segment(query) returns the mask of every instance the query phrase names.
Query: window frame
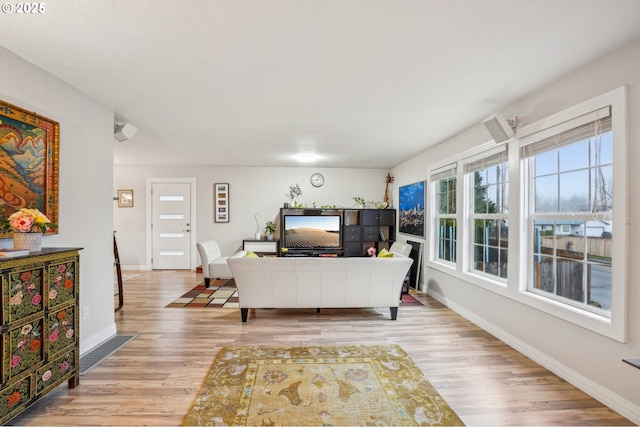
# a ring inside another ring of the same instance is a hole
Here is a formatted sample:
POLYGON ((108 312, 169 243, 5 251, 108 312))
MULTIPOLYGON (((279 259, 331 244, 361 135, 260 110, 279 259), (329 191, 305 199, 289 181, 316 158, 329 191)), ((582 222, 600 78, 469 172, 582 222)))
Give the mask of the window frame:
POLYGON ((508 147, 508 222, 510 229, 509 238, 507 282, 501 282, 492 277, 475 273, 470 267, 471 258, 470 206, 470 186, 465 183, 464 162, 472 156, 479 157, 490 152, 496 145, 495 141, 486 142, 428 167, 427 172, 430 193, 427 199, 427 242, 429 251, 425 266, 456 278, 470 285, 481 288, 518 302, 525 306, 548 314, 620 342, 627 342, 628 256, 626 252, 628 235, 626 200, 629 186, 626 180, 628 167, 626 152, 628 148, 626 92, 627 88, 623 86, 517 129, 514 137, 505 143, 508 147), (613 157, 613 188, 615 208, 613 214, 612 285, 611 318, 527 291, 527 282, 531 269, 528 262, 532 257, 533 246, 528 214, 529 206, 527 185, 519 150, 529 137, 592 111, 607 107, 612 107, 613 157), (437 253, 438 216, 436 210, 436 188, 432 177, 453 164, 457 169, 457 248, 455 264, 438 259, 437 253))
MULTIPOLYGON (((612 121, 611 128, 613 135, 613 180, 614 208, 611 218, 613 223, 612 244, 611 317, 588 309, 535 292, 531 292, 530 285, 533 279, 533 237, 533 223, 535 219, 544 218, 545 214, 535 213, 533 186, 528 180, 531 176, 528 172, 527 159, 519 159, 519 172, 521 198, 520 205, 521 212, 519 220, 526 231, 521 238, 519 251, 520 255, 520 286, 518 298, 528 305, 621 342, 626 342, 627 296, 627 226, 626 203, 627 195, 626 166, 627 132, 626 87, 621 87, 611 91, 524 127, 518 131, 517 139, 518 151, 543 135, 553 133, 553 129, 562 124, 566 124, 599 109, 611 107, 612 121)), ((593 214, 579 215, 566 214, 567 219, 585 219, 592 218, 593 214)))
POLYGON ((460 211, 459 207, 460 203, 460 186, 459 171, 457 161, 432 170, 429 174, 431 209, 430 222, 433 233, 430 233, 432 237, 430 240, 431 254, 430 261, 454 270, 457 268, 459 258, 460 236, 460 211), (440 237, 440 228, 439 224, 442 219, 446 220, 449 219, 456 221, 455 242, 453 254, 454 260, 452 261, 440 257, 439 245, 442 240, 447 240, 440 237), (441 213, 438 211, 439 205, 438 198, 440 194, 439 189, 439 184, 442 179, 449 179, 455 177, 455 213, 441 213))
POLYGON ((498 285, 506 286, 508 282, 508 267, 506 277, 486 272, 475 268, 475 259, 474 255, 475 247, 475 220, 482 220, 505 221, 509 225, 509 173, 508 144, 500 144, 499 146, 490 148, 479 154, 467 157, 463 159, 463 175, 465 190, 465 199, 466 203, 464 208, 466 225, 466 229, 465 234, 467 241, 465 245, 467 258, 464 263, 466 272, 470 274, 476 275, 488 281, 498 285), (507 173, 504 181, 499 182, 500 185, 507 185, 507 191, 506 196, 503 201, 502 208, 506 205, 508 210, 503 209, 496 213, 475 213, 475 172, 485 170, 489 167, 507 163, 507 173), (470 165, 489 160, 496 156, 502 156, 502 161, 477 170, 467 171, 470 165))

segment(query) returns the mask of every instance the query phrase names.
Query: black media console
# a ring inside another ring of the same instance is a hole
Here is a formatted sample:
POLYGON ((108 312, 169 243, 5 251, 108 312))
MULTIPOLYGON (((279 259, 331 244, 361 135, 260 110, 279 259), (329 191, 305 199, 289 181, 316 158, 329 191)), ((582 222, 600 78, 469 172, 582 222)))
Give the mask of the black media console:
POLYGON ((279 256, 325 257, 334 257, 339 256, 352 257, 367 256, 367 248, 374 247, 378 252, 384 248, 389 249, 396 237, 396 209, 310 209, 280 208, 280 241, 279 256))

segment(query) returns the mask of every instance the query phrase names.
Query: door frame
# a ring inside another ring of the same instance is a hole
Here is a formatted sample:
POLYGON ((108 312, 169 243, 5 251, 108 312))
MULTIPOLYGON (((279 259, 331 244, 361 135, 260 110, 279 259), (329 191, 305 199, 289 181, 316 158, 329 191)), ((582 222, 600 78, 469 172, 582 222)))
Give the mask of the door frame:
POLYGON ((196 185, 197 181, 196 178, 147 178, 146 181, 146 212, 145 214, 146 218, 146 260, 147 270, 152 270, 153 266, 151 261, 153 252, 152 241, 152 188, 153 184, 160 183, 187 183, 191 184, 190 199, 191 197, 190 248, 190 270, 195 270, 197 262, 196 245, 197 228, 196 211, 197 205, 196 196, 197 192, 196 185))

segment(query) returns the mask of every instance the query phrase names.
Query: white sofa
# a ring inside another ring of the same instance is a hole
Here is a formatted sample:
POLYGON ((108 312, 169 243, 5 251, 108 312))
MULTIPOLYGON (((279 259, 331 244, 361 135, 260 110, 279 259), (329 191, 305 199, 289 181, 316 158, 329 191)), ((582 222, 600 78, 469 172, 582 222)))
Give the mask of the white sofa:
POLYGON ((246 322, 249 308, 315 308, 319 310, 325 308, 390 307, 392 321, 396 319, 402 285, 413 260, 403 255, 397 253, 391 258, 347 257, 332 258, 316 257, 284 257, 246 258, 242 252, 227 259, 238 290, 242 322, 246 322))

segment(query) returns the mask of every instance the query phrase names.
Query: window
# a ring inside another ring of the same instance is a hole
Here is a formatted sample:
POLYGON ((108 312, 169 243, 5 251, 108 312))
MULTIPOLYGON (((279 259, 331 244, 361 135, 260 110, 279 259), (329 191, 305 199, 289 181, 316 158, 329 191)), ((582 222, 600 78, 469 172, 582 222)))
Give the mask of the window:
POLYGON ((434 171, 431 175, 431 179, 433 191, 435 198, 435 223, 436 259, 455 264, 456 262, 457 238, 457 192, 456 188, 457 182, 457 169, 455 164, 434 171))
POLYGON ((621 87, 518 129, 516 137, 504 144, 487 143, 451 157, 448 165, 430 171, 429 226, 430 266, 447 274, 621 342, 626 341, 627 303, 627 242, 628 228, 626 195, 632 185, 626 181, 626 87, 621 87))
POLYGON ((611 108, 605 107, 550 128, 542 138, 531 141, 521 148, 521 157, 524 162, 529 203, 526 212, 531 245, 529 261, 528 291, 607 317, 611 315, 612 274, 613 256, 611 251, 614 202, 613 191, 613 138, 611 108))
POLYGON ((482 154, 480 158, 466 159, 464 167, 466 184, 470 190, 469 195, 471 264, 470 269, 475 272, 504 279, 507 277, 508 243, 509 230, 507 217, 508 211, 508 162, 506 144, 498 149, 496 154, 482 154))

